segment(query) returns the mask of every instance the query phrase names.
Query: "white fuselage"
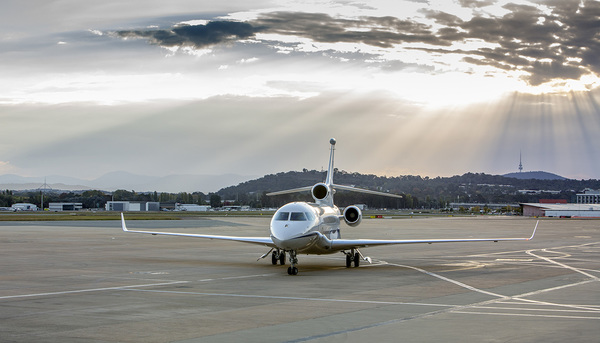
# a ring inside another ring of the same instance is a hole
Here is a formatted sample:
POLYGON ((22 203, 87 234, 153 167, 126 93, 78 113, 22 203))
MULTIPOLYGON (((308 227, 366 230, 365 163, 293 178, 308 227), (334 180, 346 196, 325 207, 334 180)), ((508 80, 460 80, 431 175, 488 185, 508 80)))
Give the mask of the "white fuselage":
POLYGON ((271 239, 277 247, 283 250, 293 250, 303 254, 323 254, 334 253, 327 241, 340 238, 340 210, 335 206, 324 206, 313 203, 299 202, 289 203, 278 209, 271 221, 270 226, 271 239))

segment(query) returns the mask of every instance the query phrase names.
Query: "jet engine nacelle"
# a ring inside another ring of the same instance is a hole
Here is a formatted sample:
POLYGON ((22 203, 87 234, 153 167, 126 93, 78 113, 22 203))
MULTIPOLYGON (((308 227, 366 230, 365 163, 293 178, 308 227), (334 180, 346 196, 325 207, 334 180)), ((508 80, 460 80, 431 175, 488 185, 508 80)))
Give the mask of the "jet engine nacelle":
POLYGON ((328 195, 329 195, 330 191, 329 187, 324 183, 318 183, 313 186, 311 190, 312 197, 317 201, 325 199, 328 195))
POLYGON ((351 226, 352 227, 356 226, 360 224, 362 220, 362 213, 360 209, 356 206, 349 206, 344 209, 343 213, 343 217, 347 225, 351 226))

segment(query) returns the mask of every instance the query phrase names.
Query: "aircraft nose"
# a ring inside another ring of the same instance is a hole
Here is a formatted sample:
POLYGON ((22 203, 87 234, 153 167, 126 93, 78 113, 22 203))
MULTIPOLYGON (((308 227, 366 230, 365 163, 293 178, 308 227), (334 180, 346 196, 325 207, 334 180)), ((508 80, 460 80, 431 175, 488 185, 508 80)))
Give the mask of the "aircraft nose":
POLYGON ((280 223, 276 223, 271 226, 271 233, 273 237, 279 240, 287 240, 293 238, 293 236, 298 233, 293 231, 296 231, 294 230, 290 230, 290 226, 289 222, 278 222, 280 223))

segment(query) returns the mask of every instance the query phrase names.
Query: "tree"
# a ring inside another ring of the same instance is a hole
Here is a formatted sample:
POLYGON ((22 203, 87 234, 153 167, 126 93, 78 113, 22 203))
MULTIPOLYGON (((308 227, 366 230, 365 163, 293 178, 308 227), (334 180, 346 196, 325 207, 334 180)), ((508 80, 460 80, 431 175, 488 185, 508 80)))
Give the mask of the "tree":
POLYGON ((221 207, 221 198, 218 194, 214 193, 210 195, 210 203, 211 207, 216 208, 221 207))
POLYGON ((133 191, 130 192, 126 190, 121 190, 121 189, 113 192, 113 200, 116 201, 131 201, 135 200, 136 193, 133 191))
POLYGON ((8 190, 0 192, 0 206, 3 207, 11 207, 14 202, 13 195, 12 191, 8 190))

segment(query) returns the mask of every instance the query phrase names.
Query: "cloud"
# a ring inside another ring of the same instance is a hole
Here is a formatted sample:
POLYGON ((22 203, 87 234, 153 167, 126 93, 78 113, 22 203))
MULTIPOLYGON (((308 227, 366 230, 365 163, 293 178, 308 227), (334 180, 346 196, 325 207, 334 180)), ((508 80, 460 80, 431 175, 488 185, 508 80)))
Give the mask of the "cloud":
POLYGON ((439 45, 449 45, 450 42, 438 37, 431 31, 429 26, 412 20, 403 20, 393 17, 361 17, 357 19, 336 18, 323 13, 283 12, 272 12, 260 15, 257 19, 247 22, 225 21, 212 21, 204 25, 187 25, 177 26, 171 29, 153 30, 125 30, 115 32, 119 36, 125 38, 144 38, 149 39, 151 43, 167 47, 182 46, 191 46, 202 48, 235 40, 252 38, 258 33, 276 34, 308 38, 316 42, 331 43, 349 42, 360 43, 383 48, 391 48, 395 44, 410 42, 422 42, 439 45))
POLYGON ((222 43, 243 39, 252 38, 259 29, 247 23, 230 21, 211 21, 204 25, 183 25, 177 26, 171 29, 149 30, 124 30, 115 32, 117 35, 124 38, 147 38, 151 43, 166 47, 185 47, 190 46, 196 48, 203 48, 222 43))
POLYGON ((496 3, 498 1, 496 0, 458 0, 461 6, 469 8, 480 8, 490 6, 496 3))
MULTIPOLYGON (((571 79, 576 80, 587 74, 598 74, 600 70, 600 60, 597 55, 600 51, 600 37, 596 34, 600 28, 600 3, 593 1, 566 0, 564 1, 540 1, 545 7, 509 4, 502 7, 510 12, 502 17, 494 16, 486 17, 478 15, 466 21, 442 11, 423 11, 427 17, 436 21, 436 23, 456 30, 455 40, 477 39, 489 43, 497 44, 496 48, 481 48, 468 51, 462 50, 435 50, 439 53, 456 53, 468 55, 463 61, 479 65, 485 65, 500 69, 525 72, 525 81, 534 86, 557 79, 571 79)), ((470 3, 463 1, 464 7, 470 3)))
MULTIPOLYGON (((166 47, 184 47, 205 48, 219 44, 251 39, 260 42, 259 34, 267 34, 269 38, 262 43, 273 45, 278 38, 283 36, 294 37, 300 42, 304 39, 319 43, 351 43, 362 44, 380 49, 378 53, 382 56, 387 52, 399 52, 416 49, 434 54, 432 59, 458 54, 463 56, 462 61, 471 65, 491 67, 523 79, 530 85, 535 86, 557 80, 578 80, 585 75, 596 75, 600 73, 600 37, 597 33, 600 28, 600 3, 586 0, 540 1, 525 5, 509 3, 502 7, 507 13, 501 16, 480 12, 481 8, 493 5, 494 1, 461 0, 461 6, 474 10, 472 17, 467 19, 439 10, 424 9, 420 11, 426 18, 402 19, 390 16, 335 17, 330 14, 280 11, 259 14, 255 19, 244 22, 232 21, 211 21, 202 25, 179 25, 170 29, 117 31, 119 37, 147 38, 151 43, 166 47)), ((379 67, 389 68, 391 57, 379 67)), ((395 57, 396 61, 401 61, 401 57, 395 57)))
POLYGON ((264 27, 264 32, 305 37, 317 42, 328 43, 339 43, 343 42, 360 43, 382 48, 391 48, 396 44, 411 42, 422 42, 439 45, 447 45, 451 43, 441 39, 433 33, 428 25, 411 20, 405 20, 389 16, 383 17, 360 17, 356 19, 335 18, 327 14, 319 13, 274 12, 260 15, 253 23, 264 27))

